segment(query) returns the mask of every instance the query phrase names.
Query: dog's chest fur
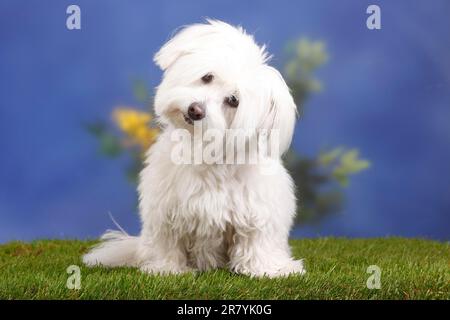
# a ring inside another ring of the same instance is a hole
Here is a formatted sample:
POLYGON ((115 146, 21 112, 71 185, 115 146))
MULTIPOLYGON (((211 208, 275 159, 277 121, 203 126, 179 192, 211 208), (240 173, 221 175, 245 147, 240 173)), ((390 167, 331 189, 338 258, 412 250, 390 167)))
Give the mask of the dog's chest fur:
POLYGON ((174 223, 171 225, 183 234, 202 237, 209 237, 213 233, 224 232, 227 226, 232 223, 235 210, 235 196, 233 190, 233 185, 239 185, 235 180, 235 170, 225 166, 218 166, 212 169, 199 166, 178 171, 180 178, 176 180, 183 182, 174 187, 178 190, 173 196, 177 198, 172 203, 172 208, 168 208, 168 219, 174 223))
POLYGON ((141 201, 141 214, 144 222, 148 222, 149 227, 159 226, 178 238, 199 239, 210 239, 227 238, 225 234, 231 234, 237 229, 243 232, 249 232, 261 226, 255 224, 265 223, 265 219, 254 219, 255 213, 264 218, 264 211, 270 211, 270 204, 266 204, 268 195, 257 189, 266 184, 266 182, 248 183, 261 178, 257 167, 244 165, 176 165, 168 158, 170 151, 167 144, 160 139, 150 152, 146 167, 141 174, 141 181, 139 189, 141 201))

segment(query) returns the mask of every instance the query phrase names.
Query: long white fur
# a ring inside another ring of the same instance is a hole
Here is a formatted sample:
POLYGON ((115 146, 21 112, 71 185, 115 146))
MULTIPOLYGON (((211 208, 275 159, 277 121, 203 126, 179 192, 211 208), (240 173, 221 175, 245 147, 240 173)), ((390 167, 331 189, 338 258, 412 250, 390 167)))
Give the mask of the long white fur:
POLYGON ((109 231, 102 238, 103 242, 83 257, 84 263, 89 266, 135 266, 148 273, 179 273, 195 270, 207 270, 217 268, 228 268, 234 272, 255 276, 266 276, 273 277, 305 272, 301 261, 292 258, 288 242, 289 233, 296 210, 293 182, 279 157, 272 159, 273 174, 262 174, 260 164, 213 164, 185 165, 175 164, 170 157, 174 144, 170 134, 179 127, 192 131, 192 126, 184 121, 183 116, 192 102, 203 102, 206 106, 206 116, 201 122, 204 129, 212 128, 224 131, 230 128, 257 129, 277 129, 280 133, 280 151, 285 153, 291 141, 296 117, 296 107, 288 88, 279 72, 267 64, 269 57, 264 48, 257 45, 252 37, 243 30, 215 20, 209 20, 205 23, 187 26, 163 46, 155 56, 155 61, 165 73, 163 79, 157 90, 155 100, 155 112, 162 126, 163 130, 157 141, 148 151, 144 168, 140 175, 139 191, 142 228, 139 237, 133 237, 118 231, 109 231), (235 93, 239 94, 240 104, 236 109, 224 105, 224 98, 235 93), (207 73, 215 74, 211 84, 203 84, 200 79, 207 73))

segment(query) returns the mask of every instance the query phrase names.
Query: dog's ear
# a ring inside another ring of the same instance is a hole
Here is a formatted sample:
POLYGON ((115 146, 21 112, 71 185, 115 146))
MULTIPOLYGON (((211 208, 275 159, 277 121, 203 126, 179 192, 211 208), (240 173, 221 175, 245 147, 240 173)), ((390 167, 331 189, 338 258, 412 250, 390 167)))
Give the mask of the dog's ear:
POLYGON ((187 54, 192 53, 198 44, 202 42, 202 38, 210 32, 210 25, 200 24, 195 24, 186 26, 178 32, 166 43, 163 46, 154 56, 154 61, 164 72, 181 57, 187 54))
POLYGON ((181 47, 177 37, 179 37, 179 34, 166 43, 154 56, 154 62, 164 71, 172 65, 179 57, 183 55, 183 48, 181 47))
POLYGON ((274 129, 278 131, 279 143, 279 151, 281 155, 288 150, 292 139, 296 120, 297 108, 289 89, 282 76, 276 69, 270 66, 265 66, 265 76, 267 88, 269 92, 268 97, 266 113, 263 118, 262 128, 270 130, 274 129))

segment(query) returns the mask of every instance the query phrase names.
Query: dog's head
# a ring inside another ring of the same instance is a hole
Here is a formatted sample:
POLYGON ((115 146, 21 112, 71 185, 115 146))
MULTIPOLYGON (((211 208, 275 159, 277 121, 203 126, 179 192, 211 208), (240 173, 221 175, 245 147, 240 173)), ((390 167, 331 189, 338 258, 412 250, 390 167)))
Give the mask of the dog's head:
POLYGON ((221 130, 230 129, 241 129, 258 131, 260 129, 279 130, 279 148, 282 153, 289 147, 295 123, 296 107, 285 81, 277 70, 266 64, 269 58, 264 46, 258 46, 250 35, 246 34, 242 28, 236 28, 220 21, 208 20, 206 24, 196 24, 184 28, 162 47, 153 60, 164 72, 163 80, 157 89, 155 100, 155 113, 163 124, 191 130, 194 122, 201 122, 203 127, 221 130))

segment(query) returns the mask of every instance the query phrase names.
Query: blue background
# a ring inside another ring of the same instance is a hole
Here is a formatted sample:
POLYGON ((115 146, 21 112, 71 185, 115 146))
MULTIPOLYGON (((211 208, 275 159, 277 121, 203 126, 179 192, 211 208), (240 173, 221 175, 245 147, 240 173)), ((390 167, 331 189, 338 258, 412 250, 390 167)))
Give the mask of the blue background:
POLYGON ((85 130, 82 124, 108 118, 113 108, 119 104, 136 105, 131 88, 133 79, 143 79, 150 89, 157 85, 162 73, 152 64, 152 56, 177 27, 211 17, 242 25, 261 43, 266 43, 275 57, 272 63, 279 67, 283 65, 283 53, 286 42, 302 36, 325 41, 331 59, 317 74, 325 89, 308 101, 304 118, 298 123, 294 143, 295 150, 312 155, 325 146, 346 145, 359 148, 363 156, 371 160, 373 168, 354 177, 346 191, 347 204, 343 211, 317 225, 295 228, 293 236, 333 235, 355 237, 367 237, 392 235, 450 240, 450 38, 449 1, 272 1, 79 1, 3 1, 0 7, 0 242, 16 239, 27 240, 45 237, 95 237, 113 225, 108 216, 109 210, 124 228, 134 233, 139 231, 139 221, 135 212, 136 194, 133 186, 124 177, 123 167, 129 159, 110 160, 98 154, 98 141, 85 130), (66 7, 72 3, 81 6, 83 30, 66 30, 66 7), (382 11, 382 30, 373 31, 366 29, 366 9, 369 4, 379 4, 382 11))

